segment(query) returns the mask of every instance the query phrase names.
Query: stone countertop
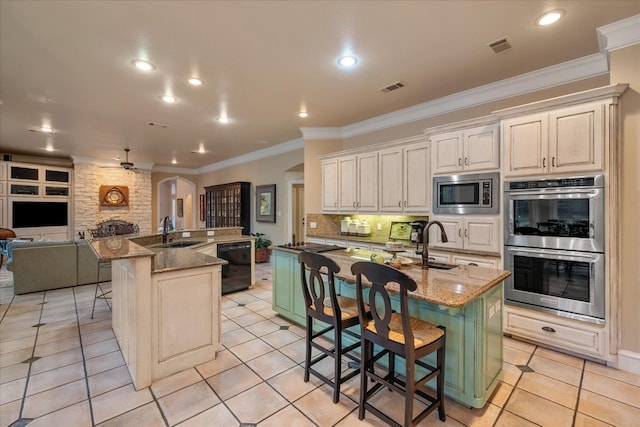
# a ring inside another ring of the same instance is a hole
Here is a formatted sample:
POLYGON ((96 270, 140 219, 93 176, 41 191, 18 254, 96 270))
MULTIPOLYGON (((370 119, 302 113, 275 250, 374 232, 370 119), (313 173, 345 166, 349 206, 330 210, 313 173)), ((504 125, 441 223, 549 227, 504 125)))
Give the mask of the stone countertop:
MULTIPOLYGON (((384 246, 388 240, 384 241, 376 240, 370 237, 347 234, 337 234, 333 235, 327 234, 322 235, 307 235, 308 238, 339 240, 355 242, 359 242, 367 244, 378 245, 384 246)), ((428 248, 429 251, 433 251, 455 253, 460 253, 472 255, 495 257, 500 257, 500 253, 496 252, 490 252, 457 248, 439 247, 430 245, 428 248)), ((406 250, 416 250, 416 243, 412 243, 408 241, 403 241, 403 245, 406 250)))
MULTIPOLYGON (((111 261, 121 259, 125 259, 143 257, 151 257, 151 272, 156 273, 194 268, 203 266, 228 264, 227 261, 198 252, 192 248, 205 246, 214 242, 206 242, 199 245, 195 245, 185 248, 148 248, 140 245, 123 236, 112 236, 114 237, 100 238, 91 242, 91 246, 101 261, 111 261)), ((238 241, 240 236, 233 236, 235 238, 226 241, 238 241)), ((224 241, 228 237, 232 236, 224 236, 224 241)))
MULTIPOLYGON (((429 269, 422 269, 419 259, 414 259, 414 263, 410 265, 404 265, 399 269, 417 282, 417 290, 408 294, 413 298, 448 307, 463 307, 504 280, 512 274, 507 271, 474 266, 459 265, 449 270, 429 269)), ((355 283, 355 276, 351 274, 351 265, 355 262, 369 260, 373 251, 346 249, 325 252, 321 254, 332 259, 340 266, 341 270, 336 276, 351 283, 355 283)), ((396 284, 389 284, 390 289, 398 289, 396 284)), ((297 252, 287 249, 273 248, 287 252, 297 252)))
POLYGON ((207 266, 228 264, 228 261, 216 257, 210 256, 188 248, 161 248, 152 259, 152 274, 188 269, 207 266))

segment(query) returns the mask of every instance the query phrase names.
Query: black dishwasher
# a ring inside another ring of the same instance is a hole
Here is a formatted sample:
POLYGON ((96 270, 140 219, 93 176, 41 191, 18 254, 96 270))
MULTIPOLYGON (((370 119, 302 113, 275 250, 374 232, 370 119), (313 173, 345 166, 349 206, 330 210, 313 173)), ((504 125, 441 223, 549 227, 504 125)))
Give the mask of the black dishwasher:
POLYGON ((222 266, 222 295, 246 289, 250 287, 251 283, 251 242, 236 242, 236 243, 217 244, 217 257, 228 261, 228 264, 222 266))

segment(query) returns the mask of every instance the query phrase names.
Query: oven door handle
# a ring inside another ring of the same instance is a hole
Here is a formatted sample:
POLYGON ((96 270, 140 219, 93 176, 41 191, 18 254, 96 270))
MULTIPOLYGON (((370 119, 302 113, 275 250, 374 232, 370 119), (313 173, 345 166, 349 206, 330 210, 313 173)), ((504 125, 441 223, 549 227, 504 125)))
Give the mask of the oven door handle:
POLYGON ((564 190, 552 189, 547 190, 523 191, 508 191, 506 192, 509 197, 520 196, 530 197, 534 197, 547 196, 552 197, 568 195, 571 196, 577 194, 596 195, 599 191, 592 189, 575 189, 570 191, 564 190))
POLYGON ((555 260, 572 261, 579 259, 588 262, 592 262, 597 260, 599 254, 586 254, 573 252, 553 250, 553 251, 543 249, 515 247, 507 247, 506 251, 513 255, 533 255, 538 257, 542 257, 555 260))

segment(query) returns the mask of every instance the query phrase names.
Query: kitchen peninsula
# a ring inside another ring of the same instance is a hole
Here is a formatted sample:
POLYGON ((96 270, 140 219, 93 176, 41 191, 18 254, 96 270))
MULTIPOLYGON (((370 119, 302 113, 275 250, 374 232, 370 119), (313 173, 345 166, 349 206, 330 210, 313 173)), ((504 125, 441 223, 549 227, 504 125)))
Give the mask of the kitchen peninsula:
POLYGON ((252 241, 252 237, 227 232, 223 228, 175 232, 170 243, 161 244, 161 235, 137 236, 130 238, 119 236, 95 239, 91 245, 101 262, 111 262, 112 280, 112 326, 136 390, 148 387, 154 381, 213 359, 220 347, 221 333, 221 293, 222 267, 227 261, 210 255, 215 253, 215 245, 221 242, 252 241))
MULTIPOLYGON (((502 366, 502 319, 503 281, 511 274, 506 271, 467 265, 455 265, 443 266, 450 269, 422 269, 418 259, 412 264, 403 265, 401 270, 415 280, 418 286, 416 292, 410 292, 410 311, 415 317, 446 327, 447 334, 445 372, 445 395, 467 406, 478 408, 483 407, 498 384, 502 366)), ((297 251, 285 248, 273 248, 272 262, 273 268, 273 309, 282 315, 300 324, 304 324, 304 303, 300 281, 300 269, 297 259, 297 251)), ((337 291, 344 296, 355 298, 355 278, 351 273, 351 265, 355 262, 369 259, 373 252, 353 249, 325 251, 321 254, 332 259, 342 268, 336 276, 337 291)), ((399 297, 392 301, 392 309, 398 309, 399 297)), ((403 370, 404 366, 399 363, 397 369, 403 370)))

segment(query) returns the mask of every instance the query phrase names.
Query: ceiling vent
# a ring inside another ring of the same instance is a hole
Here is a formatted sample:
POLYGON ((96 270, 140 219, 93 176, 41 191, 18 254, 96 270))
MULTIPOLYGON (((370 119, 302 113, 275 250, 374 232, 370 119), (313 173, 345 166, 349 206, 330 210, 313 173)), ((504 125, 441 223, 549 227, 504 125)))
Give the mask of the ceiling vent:
POLYGON ((405 87, 405 85, 403 82, 399 81, 394 83, 380 89, 380 91, 385 92, 385 93, 389 92, 405 87))
POLYGON ((153 126, 163 128, 168 128, 168 125, 154 122, 149 122, 148 124, 149 126, 153 126))
POLYGON ((510 42, 507 38, 503 38, 503 39, 498 40, 489 44, 489 47, 497 54, 504 53, 509 51, 513 48, 510 42))

